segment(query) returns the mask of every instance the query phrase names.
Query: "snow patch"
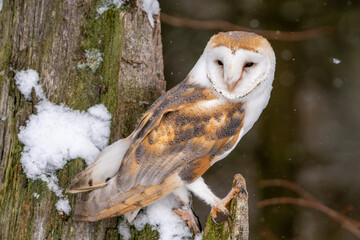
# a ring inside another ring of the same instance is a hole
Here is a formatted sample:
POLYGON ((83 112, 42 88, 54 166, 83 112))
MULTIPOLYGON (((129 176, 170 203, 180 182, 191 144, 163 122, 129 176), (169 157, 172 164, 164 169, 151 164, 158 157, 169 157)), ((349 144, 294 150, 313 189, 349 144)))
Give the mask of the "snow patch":
POLYGON ((97 8, 98 17, 103 14, 103 13, 109 9, 114 6, 114 7, 119 8, 124 4, 124 0, 104 0, 100 2, 100 6, 101 7, 97 8))
POLYGON ((195 236, 194 240, 202 240, 203 238, 203 232, 201 232, 201 233, 195 236))
POLYGON ((35 70, 29 69, 25 71, 15 71, 16 74, 15 77, 16 84, 20 92, 24 95, 25 99, 31 101, 31 92, 33 88, 35 89, 36 97, 40 99, 44 99, 44 94, 42 89, 40 85, 38 83, 39 79, 39 75, 35 70))
POLYGON ((69 159, 81 158, 85 160, 87 164, 92 163, 100 152, 107 144, 110 133, 110 120, 111 116, 104 105, 97 105, 89 109, 88 112, 83 111, 73 110, 64 105, 56 105, 48 101, 42 101, 36 106, 38 115, 31 115, 25 127, 20 127, 19 140, 25 145, 22 154, 21 162, 27 177, 35 180, 40 178, 45 175, 52 174, 57 170, 62 169, 69 159), (97 114, 103 114, 101 119, 97 114), (97 111, 94 115, 90 112, 97 111))
POLYGON ((147 15, 150 23, 153 28, 154 28, 154 20, 153 15, 158 15, 160 11, 160 9, 159 2, 156 0, 143 0, 143 4, 142 8, 143 10, 147 15))
POLYGON ((2 10, 3 2, 3 0, 0 0, 0 12, 2 10))
POLYGON ((121 222, 118 227, 118 231, 121 236, 122 236, 123 240, 129 240, 131 236, 130 230, 126 222, 126 220, 125 220, 121 222))
POLYGON ((66 214, 67 215, 69 215, 71 210, 70 203, 69 205, 69 200, 67 199, 59 199, 57 203, 56 204, 56 208, 58 212, 62 212, 66 214))
POLYGON ((172 209, 180 207, 179 202, 173 194, 171 194, 153 203, 144 209, 144 211, 140 213, 132 223, 135 227, 139 231, 143 229, 146 224, 151 224, 152 228, 158 231, 161 240, 173 239, 171 240, 192 239, 192 234, 190 230, 184 221, 180 219, 180 217, 174 213, 172 209))
POLYGON ((34 193, 33 196, 37 199, 39 199, 40 195, 38 193, 34 193))
POLYGON ((340 60, 336 58, 332 58, 332 62, 335 64, 337 64, 341 63, 341 60, 340 60))
MULTIPOLYGON (((56 171, 63 168, 66 163, 71 160, 77 158, 81 158, 85 160, 87 164, 91 164, 95 160, 101 149, 107 146, 110 133, 111 115, 103 104, 96 105, 90 108, 86 111, 73 110, 63 104, 57 105, 48 101, 44 95, 41 87, 38 83, 39 79, 39 74, 35 71, 31 69, 24 71, 15 71, 15 78, 17 86, 26 99, 31 99, 31 90, 33 87, 40 102, 36 105, 37 113, 30 116, 26 122, 26 126, 21 126, 18 138, 24 145, 20 160, 24 172, 29 179, 35 180, 39 179, 47 183, 48 188, 61 198, 63 197, 63 189, 59 187, 56 175, 56 171)), ((68 200, 60 199, 56 205, 57 209, 67 214, 71 211, 68 200)))

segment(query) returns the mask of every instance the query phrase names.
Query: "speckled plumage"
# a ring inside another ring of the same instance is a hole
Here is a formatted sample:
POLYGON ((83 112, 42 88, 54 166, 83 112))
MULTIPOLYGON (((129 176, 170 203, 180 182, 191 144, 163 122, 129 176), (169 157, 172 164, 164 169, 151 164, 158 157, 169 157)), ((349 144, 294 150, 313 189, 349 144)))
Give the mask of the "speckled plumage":
MULTIPOLYGON (((66 191, 74 193, 99 188, 91 193, 86 201, 76 207, 74 219, 81 221, 94 221, 135 211, 170 193, 181 186, 188 185, 190 190, 203 184, 194 184, 216 161, 220 160, 230 153, 242 137, 252 126, 267 103, 270 95, 274 63, 275 59, 270 45, 267 40, 255 34, 240 32, 231 32, 217 34, 211 38, 202 56, 187 78, 157 100, 144 115, 134 132, 127 138, 112 145, 101 154, 98 160, 77 176, 66 191), (258 62, 259 66, 253 70, 246 70, 243 65, 239 71, 251 71, 239 74, 231 69, 239 60, 230 60, 244 56, 249 53, 251 59, 269 59, 269 63, 258 62), (221 74, 213 74, 207 70, 212 61, 223 61, 218 71, 223 71, 223 83, 219 83, 221 74), (231 76, 236 78, 234 94, 240 90, 239 96, 232 95, 232 91, 223 88, 221 84, 229 84, 224 77, 231 76), (206 59, 212 58, 211 54, 220 55, 221 60, 211 60, 209 64, 206 59), (112 158, 116 166, 116 173, 107 158, 112 158), (245 85, 236 83, 242 81, 254 81, 245 85), (245 78, 251 76, 258 76, 259 80, 245 78), (230 50, 222 55, 223 47, 230 50), (265 73, 250 72, 259 69, 265 73), (256 109, 249 110, 250 106, 256 109), (236 89, 241 87, 249 89, 236 89)), ((214 205, 218 200, 210 191, 203 194, 210 198, 207 202, 214 205)))

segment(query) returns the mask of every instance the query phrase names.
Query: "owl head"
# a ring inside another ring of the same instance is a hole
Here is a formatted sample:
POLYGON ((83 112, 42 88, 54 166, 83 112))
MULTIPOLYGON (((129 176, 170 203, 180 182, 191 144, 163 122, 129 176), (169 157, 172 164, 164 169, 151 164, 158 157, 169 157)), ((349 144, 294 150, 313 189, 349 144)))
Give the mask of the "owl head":
POLYGON ((202 74, 205 74, 207 79, 217 92, 229 99, 243 99, 255 91, 259 92, 263 89, 271 89, 275 68, 275 54, 269 42, 261 36, 254 33, 233 31, 235 32, 230 32, 220 33, 212 37, 208 43, 200 60, 202 63, 202 74))

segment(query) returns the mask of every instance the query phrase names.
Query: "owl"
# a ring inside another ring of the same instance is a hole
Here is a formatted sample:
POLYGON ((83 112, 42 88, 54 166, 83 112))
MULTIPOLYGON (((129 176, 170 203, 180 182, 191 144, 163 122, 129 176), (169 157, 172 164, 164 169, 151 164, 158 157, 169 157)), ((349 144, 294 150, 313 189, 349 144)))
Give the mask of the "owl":
MULTIPOLYGON (((174 194, 184 206, 190 204, 188 189, 211 206, 211 215, 214 219, 219 211, 228 215, 226 206, 233 196, 240 189, 233 188, 225 198, 221 199, 214 195, 201 176, 214 164, 228 155, 257 120, 269 101, 275 69, 275 54, 269 42, 260 35, 246 32, 227 32, 214 35, 209 41, 203 53, 184 81, 183 81, 156 100, 143 116, 138 125, 131 135, 112 144, 102 151, 95 162, 77 175, 67 188, 67 192, 76 193, 93 190, 85 201, 76 205, 74 216, 75 221, 95 221, 116 216, 124 215, 130 222, 140 209, 169 194, 174 194)), ((195 225, 185 207, 174 211, 191 225, 195 225)))

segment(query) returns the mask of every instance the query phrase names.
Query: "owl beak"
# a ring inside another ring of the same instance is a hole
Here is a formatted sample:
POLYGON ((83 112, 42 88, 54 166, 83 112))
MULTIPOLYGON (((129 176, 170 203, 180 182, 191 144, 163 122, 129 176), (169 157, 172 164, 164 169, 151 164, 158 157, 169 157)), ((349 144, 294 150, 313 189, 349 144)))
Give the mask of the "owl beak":
POLYGON ((239 81, 236 81, 228 84, 228 88, 229 92, 232 92, 235 88, 239 81))
POLYGON ((229 80, 227 85, 229 93, 233 92, 239 82, 241 81, 243 72, 240 73, 240 77, 236 80, 235 81, 231 81, 234 78, 232 77, 237 75, 236 74, 233 70, 232 72, 231 65, 228 72, 228 77, 230 81, 229 80))
POLYGON ((228 88, 229 92, 233 92, 233 91, 241 80, 242 78, 242 74, 239 79, 233 82, 229 83, 228 84, 228 88))

